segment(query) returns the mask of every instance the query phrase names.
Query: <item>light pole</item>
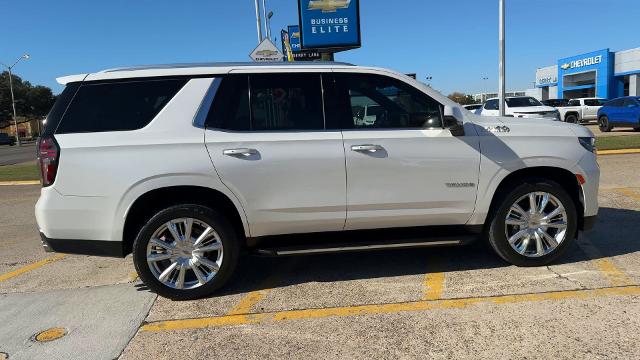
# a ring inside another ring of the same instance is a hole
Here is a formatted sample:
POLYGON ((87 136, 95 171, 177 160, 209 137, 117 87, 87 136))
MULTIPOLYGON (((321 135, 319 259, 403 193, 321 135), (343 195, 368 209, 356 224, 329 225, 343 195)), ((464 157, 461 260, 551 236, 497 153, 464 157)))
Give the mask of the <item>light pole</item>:
POLYGON ((28 54, 24 54, 15 61, 11 66, 1 63, 4 66, 8 69, 10 88, 11 97, 13 113, 13 117, 15 129, 16 142, 19 147, 21 144, 18 130, 17 119, 14 94, 12 84, 12 69, 23 59, 27 60, 30 56, 28 54))
POLYGON ((425 78, 427 81, 427 86, 431 87, 431 82, 433 78, 432 76, 426 76, 425 78))
POLYGON ((271 30, 270 21, 274 14, 273 11, 269 11, 269 12, 267 15, 266 20, 267 32, 267 36, 270 40, 271 38, 271 30))
POLYGON ((499 116, 505 116, 505 103, 504 105, 505 97, 505 0, 499 0, 499 85, 498 93, 499 99, 499 116))
POLYGON ((483 78, 482 76, 483 84, 483 89, 484 95, 481 95, 481 101, 483 104, 488 93, 488 88, 486 84, 488 79, 488 77, 484 76, 483 78))
POLYGON ((255 10, 257 26, 258 42, 259 43, 263 42, 262 41, 262 37, 261 20, 260 15, 259 4, 258 0, 255 0, 255 10))

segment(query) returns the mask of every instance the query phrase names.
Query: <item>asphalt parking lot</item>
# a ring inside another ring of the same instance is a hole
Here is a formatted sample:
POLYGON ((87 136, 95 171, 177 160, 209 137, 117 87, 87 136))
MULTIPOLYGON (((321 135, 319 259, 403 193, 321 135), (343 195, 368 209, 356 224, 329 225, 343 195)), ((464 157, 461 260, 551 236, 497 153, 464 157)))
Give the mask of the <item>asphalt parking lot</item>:
POLYGON ((36 152, 35 141, 30 141, 32 142, 27 142, 20 146, 0 145, 0 166, 6 165, 10 165, 32 161, 36 159, 36 152))
POLYGON ((0 350, 13 359, 82 359, 217 358, 436 358, 640 358, 640 200, 640 155, 611 155, 598 158, 602 169, 599 219, 595 228, 581 236, 560 260, 546 267, 520 268, 503 263, 482 243, 466 247, 392 251, 279 258, 246 258, 234 284, 217 296, 197 301, 175 302, 151 294, 137 279, 130 258, 117 259, 44 253, 40 245, 32 209, 39 194, 39 186, 0 186, 0 350), (34 342, 33 336, 44 329, 62 327, 67 335, 51 342, 34 342))

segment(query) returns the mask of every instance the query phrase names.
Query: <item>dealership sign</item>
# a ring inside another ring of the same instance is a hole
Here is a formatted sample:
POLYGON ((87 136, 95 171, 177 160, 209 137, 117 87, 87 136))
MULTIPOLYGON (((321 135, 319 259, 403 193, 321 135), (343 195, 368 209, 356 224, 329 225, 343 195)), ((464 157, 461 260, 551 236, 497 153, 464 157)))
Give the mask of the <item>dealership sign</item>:
POLYGON ((284 55, 283 55, 270 39, 265 38, 249 55, 252 60, 258 62, 267 62, 282 61, 284 55))
POLYGON ((561 69, 565 70, 584 67, 585 66, 600 64, 602 61, 603 56, 602 55, 598 55, 596 56, 586 57, 586 58, 574 60, 569 62, 566 62, 560 65, 561 69))
POLYGON ((317 60, 321 58, 320 52, 315 50, 302 50, 300 42, 300 31, 298 25, 289 25, 287 31, 283 30, 281 32, 281 40, 284 54, 287 61, 306 61, 317 60))
MULTIPOLYGON (((361 43, 359 17, 359 0, 298 0, 298 4, 300 27, 300 44, 301 50, 312 49, 328 49, 351 48, 360 47, 361 43)), ((293 44, 293 35, 290 31, 290 36, 293 44)))

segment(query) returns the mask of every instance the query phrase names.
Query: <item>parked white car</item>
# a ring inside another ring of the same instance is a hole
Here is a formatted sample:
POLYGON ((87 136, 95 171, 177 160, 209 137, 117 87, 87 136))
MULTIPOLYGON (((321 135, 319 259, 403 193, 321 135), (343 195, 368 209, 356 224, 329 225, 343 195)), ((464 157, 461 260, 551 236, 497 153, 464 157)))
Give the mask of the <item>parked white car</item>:
POLYGON ((558 108, 561 120, 571 123, 578 123, 592 121, 596 121, 598 111, 607 101, 606 99, 598 98, 578 98, 569 100, 567 106, 558 108))
POLYGON ((422 83, 394 71, 337 63, 203 64, 115 69, 60 78, 66 86, 50 112, 38 148, 43 187, 34 213, 46 251, 123 257, 133 251, 133 262, 142 281, 158 294, 175 299, 192 299, 208 295, 228 282, 242 253, 280 255, 465 244, 476 239, 486 239, 501 258, 518 266, 538 266, 556 259, 582 230, 592 227, 598 210, 597 195, 599 176, 592 132, 581 126, 554 121, 476 116, 422 83), (354 107, 380 106, 365 122, 353 117, 354 107))
MULTIPOLYGON (((520 118, 541 118, 555 120, 560 120, 559 114, 558 110, 552 107, 544 105, 535 98, 527 96, 520 96, 516 97, 505 97, 505 116, 520 118)), ((498 98, 492 98, 487 100, 480 111, 475 113, 484 116, 499 116, 499 102, 498 98)))

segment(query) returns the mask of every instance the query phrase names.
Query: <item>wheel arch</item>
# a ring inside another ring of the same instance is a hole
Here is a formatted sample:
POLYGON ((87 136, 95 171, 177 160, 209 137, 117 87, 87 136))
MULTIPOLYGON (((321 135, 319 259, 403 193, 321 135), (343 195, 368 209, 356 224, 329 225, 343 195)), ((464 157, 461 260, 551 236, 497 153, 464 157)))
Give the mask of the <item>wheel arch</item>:
POLYGON ((125 215, 122 237, 123 254, 127 254, 131 253, 134 240, 138 232, 145 222, 158 211, 172 205, 183 203, 197 204, 210 207, 223 213, 231 222, 241 239, 249 238, 249 233, 248 224, 244 215, 244 211, 235 204, 230 197, 218 190, 208 187, 192 185, 179 185, 175 186, 160 187, 150 190, 137 197, 129 207, 125 215))
POLYGON ((574 115, 576 116, 576 120, 579 121, 581 118, 579 112, 575 111, 569 111, 565 113, 564 118, 565 122, 569 115, 574 115))
POLYGON ((569 195, 575 203, 578 216, 578 229, 582 230, 584 222, 584 196, 580 185, 575 174, 565 168, 548 166, 535 166, 533 167, 521 168, 510 173, 501 180, 493 194, 485 222, 485 228, 490 220, 492 215, 500 204, 501 197, 514 186, 520 183, 526 178, 539 178, 553 181, 559 184, 569 195))

